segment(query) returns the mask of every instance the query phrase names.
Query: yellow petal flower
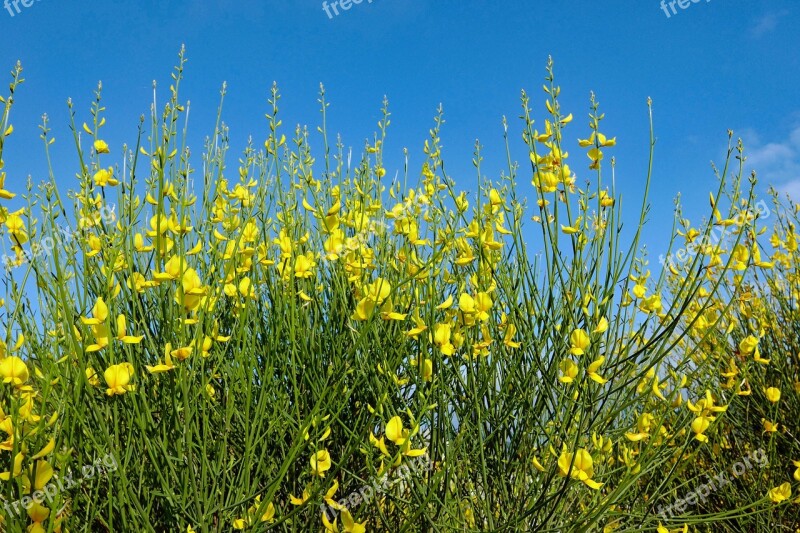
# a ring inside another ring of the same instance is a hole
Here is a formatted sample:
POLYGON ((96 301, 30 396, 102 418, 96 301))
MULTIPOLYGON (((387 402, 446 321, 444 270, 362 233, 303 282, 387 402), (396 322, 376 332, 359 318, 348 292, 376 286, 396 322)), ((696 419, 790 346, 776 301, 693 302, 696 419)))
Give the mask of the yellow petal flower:
POLYGON ((403 444, 407 438, 404 432, 402 420, 399 416, 395 416, 387 423, 385 433, 387 438, 398 446, 403 444))
POLYGON ((594 361, 590 364, 586 371, 588 376, 594 381, 600 384, 604 384, 608 381, 596 372, 605 360, 605 357, 600 357, 594 361))
POLYGON ((591 343, 590 339, 586 332, 582 329, 576 329, 571 333, 570 338, 571 347, 570 352, 573 355, 583 355, 589 347, 591 343))
POLYGON ((601 334, 608 330, 609 326, 608 320, 604 317, 602 317, 597 326, 592 332, 592 333, 597 334, 601 334))
POLYGON ((25 363, 21 358, 14 356, 8 356, 1 360, 0 361, 0 377, 2 377, 4 383, 10 383, 16 386, 23 385, 29 378, 29 372, 25 363))
POLYGON ((108 387, 106 391, 107 395, 111 396, 124 394, 135 389, 134 385, 129 384, 134 374, 134 367, 128 362, 108 367, 104 373, 104 377, 108 387))
POLYGON ((768 400, 772 403, 776 403, 780 400, 781 396, 781 392, 779 388, 774 387, 770 387, 765 390, 765 394, 768 400))
POLYGON ((93 144, 95 152, 98 154, 105 154, 110 153, 109 147, 108 146, 106 142, 98 139, 93 144))
POLYGON ((31 457, 32 460, 40 459, 48 455, 54 450, 55 446, 55 441, 52 437, 45 446, 36 454, 31 457))
POLYGON ((450 308, 453 304, 454 300, 452 295, 450 295, 443 303, 437 306, 436 307, 437 310, 445 310, 450 308))
POLYGON ((109 313, 108 308, 102 297, 98 297, 92 309, 92 318, 81 317, 82 323, 86 325, 98 325, 105 322, 107 320, 109 313))
POLYGON ((316 475, 320 477, 324 477, 326 471, 330 469, 332 464, 330 455, 328 451, 323 449, 318 451, 313 455, 311 457, 310 461, 312 469, 312 474, 316 475))
POLYGON ((775 503, 779 503, 788 499, 791 497, 791 486, 789 482, 785 482, 777 487, 772 488, 768 491, 768 495, 771 501, 775 503))

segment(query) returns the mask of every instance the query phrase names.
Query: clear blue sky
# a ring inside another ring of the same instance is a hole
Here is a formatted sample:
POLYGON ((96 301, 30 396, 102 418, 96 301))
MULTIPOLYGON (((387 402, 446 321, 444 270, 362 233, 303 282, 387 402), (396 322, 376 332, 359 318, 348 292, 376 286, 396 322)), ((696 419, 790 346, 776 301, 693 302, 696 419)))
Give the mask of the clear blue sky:
MULTIPOLYGON (((8 188, 20 192, 28 174, 38 181, 46 176, 37 126, 43 113, 48 113, 57 139, 55 153, 62 190, 74 184, 75 157, 68 129, 67 96, 75 100, 79 123, 87 119, 93 88, 102 79, 108 120, 105 136, 117 151, 123 142, 133 142, 139 115, 148 112, 153 78, 160 82, 162 104, 179 47, 185 42, 189 59, 182 96, 192 101, 191 124, 195 134, 194 153, 199 155, 201 138, 212 131, 220 84, 227 80, 229 88, 224 118, 231 127, 234 158, 250 134, 260 143, 265 139, 268 89, 274 80, 281 86, 284 125, 318 124, 317 84, 324 82, 330 103, 329 130, 343 133, 346 144, 359 149, 376 128, 382 97, 388 95, 393 116, 387 151, 399 160, 403 147, 409 147, 418 169, 422 147, 438 103, 443 103, 447 121, 443 134, 446 166, 463 188, 475 190, 470 158, 476 137, 485 147, 484 173, 496 177, 503 168, 501 115, 508 115, 515 140, 519 138, 519 92, 523 87, 533 96, 539 121, 544 117, 541 87, 547 55, 553 55, 564 108, 574 113, 573 137, 584 136, 589 92, 594 89, 606 114, 605 133, 617 136, 618 186, 625 196, 629 215, 634 215, 645 177, 648 136, 646 97, 653 97, 658 142, 653 186, 651 223, 646 235, 652 253, 658 253, 672 219, 672 198, 680 191, 693 219, 706 212, 708 191, 716 185, 708 162, 722 160, 728 128, 744 138, 761 179, 800 197, 800 4, 795 0, 699 0, 667 17, 658 0, 620 0, 571 2, 446 0, 366 0, 329 19, 319 0, 79 2, 75 0, 37 0, 12 16, 0 3, 0 67, 6 72, 20 58, 27 78, 13 112, 14 133, 7 145, 8 188)), ((575 166, 585 177, 583 155, 575 166)), ((515 157, 524 162, 527 153, 518 149, 515 157)))

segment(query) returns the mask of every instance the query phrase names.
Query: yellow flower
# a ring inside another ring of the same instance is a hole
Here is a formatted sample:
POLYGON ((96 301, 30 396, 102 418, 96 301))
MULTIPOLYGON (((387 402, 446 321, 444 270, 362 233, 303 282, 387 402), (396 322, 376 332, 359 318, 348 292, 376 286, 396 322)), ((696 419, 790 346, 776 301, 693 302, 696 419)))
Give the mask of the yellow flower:
POLYGON ((52 437, 45 446, 37 453, 30 458, 34 460, 40 459, 50 454, 54 450, 55 446, 55 441, 52 437))
POLYGON ((43 489, 53 477, 54 473, 53 467, 46 460, 38 460, 35 464, 29 467, 29 474, 24 474, 22 479, 24 491, 28 492, 32 488, 35 490, 43 489), (31 476, 33 480, 31 483, 31 476))
POLYGON ((792 461, 792 464, 796 467, 797 467, 793 474, 793 478, 797 481, 800 482, 800 461, 792 461))
POLYGON ((197 309, 200 305, 207 292, 207 287, 203 286, 199 276, 193 268, 187 268, 183 274, 181 282, 181 288, 176 291, 175 298, 175 302, 182 305, 187 310, 192 311, 197 309))
POLYGON ((443 303, 437 306, 436 307, 437 310, 445 310, 450 308, 453 304, 454 300, 452 295, 450 295, 443 303))
POLYGON ((422 365, 421 373, 424 381, 429 381, 432 379, 433 371, 433 364, 431 359, 426 358, 423 362, 422 365))
POLYGON ((646 294, 646 290, 647 290, 645 286, 639 283, 634 286, 633 290, 633 294, 638 298, 642 298, 646 294))
POLYGON ((290 504, 297 506, 304 504, 307 500, 308 501, 311 495, 308 486, 303 490, 302 497, 297 497, 291 494, 290 495, 290 504))
POLYGON ((131 336, 127 335, 127 324, 125 315, 120 314, 117 318, 117 340, 118 340, 126 344, 136 344, 140 343, 144 336, 131 336))
POLYGON ((390 282, 379 277, 375 279, 375 281, 367 285, 365 289, 365 296, 377 304, 382 304, 389 296, 392 290, 390 282))
POLYGON ((443 355, 449 356, 453 355, 455 349, 451 341, 451 328, 449 324, 441 323, 436 323, 433 328, 433 338, 434 342, 440 349, 443 355))
POLYGON ((94 150, 95 150, 97 154, 105 154, 110 153, 109 147, 105 141, 97 139, 94 143, 94 150))
POLYGON ((20 452, 15 455, 13 462, 13 466, 12 471, 0 472, 0 480, 7 481, 13 478, 17 478, 22 474, 23 470, 23 462, 25 457, 23 453, 20 452))
POLYGON ((113 171, 112 167, 107 169, 101 169, 93 175, 93 180, 96 185, 102 187, 109 185, 113 186, 119 184, 118 180, 113 178, 113 171))
POLYGON ((768 491, 768 495, 771 501, 775 503, 779 503, 790 498, 791 496, 791 486, 789 482, 785 482, 778 487, 773 488, 768 491))
POLYGON ((590 364, 586 371, 587 375, 594 381, 600 384, 605 384, 608 380, 599 375, 597 371, 602 364, 605 360, 605 357, 600 357, 594 361, 590 364))
POLYGON ((25 229, 25 225, 20 215, 24 210, 20 210, 9 214, 5 220, 5 224, 9 234, 18 245, 22 245, 28 241, 28 235, 25 229))
POLYGON ((315 265, 312 255, 309 253, 305 255, 298 255, 295 260, 294 271, 295 277, 300 278, 310 278, 313 274, 313 269, 315 265))
POLYGON ((766 398, 772 403, 776 403, 780 400, 781 392, 779 388, 774 387, 770 387, 765 390, 766 398))
POLYGON ((366 521, 359 523, 355 522, 350 512, 346 509, 342 509, 342 524, 344 527, 346 533, 365 533, 366 529, 366 521))
POLYGON ((580 447, 575 454, 565 451, 564 450, 558 460, 559 474, 563 477, 568 477, 581 481, 589 487, 595 490, 600 488, 603 484, 592 480, 594 474, 593 469, 593 460, 589 452, 580 447))
POLYGON ((274 517, 275 513, 275 509, 274 505, 271 501, 267 507, 264 513, 261 517, 261 521, 263 522, 272 521, 274 517))
POLYGON ((312 469, 312 474, 316 475, 320 477, 325 477, 325 472, 330 469, 332 464, 330 455, 328 451, 323 449, 311 456, 310 462, 312 469))
POLYGON ((484 321, 488 320, 489 316, 489 311, 493 304, 491 297, 485 292, 479 292, 476 297, 475 302, 475 306, 479 320, 484 321))
POLYGON ((160 363, 154 366, 150 366, 146 365, 145 367, 148 372, 152 374, 162 373, 167 372, 174 369, 175 367, 172 361, 171 356, 172 348, 170 343, 166 343, 165 350, 164 364, 160 363))
POLYGON ((579 370, 577 365, 573 361, 569 359, 564 359, 559 365, 559 369, 562 375, 557 378, 563 383, 568 384, 573 382, 577 376, 579 370))
POLYGON ((95 369, 90 366, 85 369, 85 374, 86 378, 90 385, 94 386, 98 386, 100 383, 98 375, 95 369))
POLYGON ((641 302, 640 307, 643 311, 650 312, 659 312, 662 308, 662 304, 660 296, 657 293, 646 298, 641 302))
MULTIPOLYGON (((164 272, 154 272, 153 277, 156 282, 161 282, 179 279, 184 271, 188 268, 185 259, 184 259, 176 255, 170 258, 164 265, 164 272)), ((142 248, 141 251, 145 251, 151 248, 142 248)), ((163 223, 166 227, 166 222, 163 223)))
POLYGON ((705 416, 699 416, 692 421, 691 428, 695 435, 695 439, 701 442, 708 442, 708 437, 703 434, 710 426, 710 419, 705 416))
POLYGON ((733 261, 733 268, 736 270, 742 271, 747 269, 747 264, 750 258, 750 250, 746 246, 742 244, 737 244, 731 254, 733 261))
POLYGON ((758 345, 758 339, 751 335, 741 340, 739 344, 739 349, 742 354, 747 355, 753 353, 755 349, 758 345))
POLYGON ((10 356, 0 360, 0 377, 2 377, 4 383, 10 383, 16 386, 24 384, 29 379, 29 372, 25 363, 21 358, 14 356, 10 356))
POLYGON ((713 397, 710 391, 706 389, 705 397, 697 402, 697 404, 693 404, 691 401, 687 401, 687 408, 696 414, 708 416, 709 420, 714 420, 714 413, 724 412, 727 410, 727 406, 720 406, 716 405, 713 397))
POLYGON ((387 448, 385 444, 385 440, 383 436, 379 439, 375 437, 371 432, 369 438, 371 444, 380 450, 383 455, 387 457, 391 455, 387 448))
MULTIPOLYGON (((6 172, 0 172, 0 198, 8 200, 12 199, 17 195, 5 189, 6 172)), ((4 168, 3 167, 3 163, 4 162, 0 161, 0 169, 4 168)))
POLYGON ((465 293, 459 297, 459 309, 462 313, 467 314, 475 314, 475 301, 469 294, 465 293))
MULTIPOLYGON (((194 350, 194 346, 187 346, 183 347, 171 350, 170 354, 174 357, 180 361, 184 361, 191 356, 194 350)), ((169 342, 167 345, 167 349, 171 349, 171 345, 169 342)))
POLYGON ((355 320, 361 321, 365 321, 369 319, 375 309, 376 305, 374 301, 368 298, 362 298, 358 303, 352 317, 355 320))
POLYGON ((49 509, 34 500, 33 505, 26 511, 33 523, 27 530, 28 533, 44 533, 48 530, 41 525, 47 519, 50 514, 49 509))
POLYGON ((625 435, 627 439, 633 442, 637 442, 650 437, 650 432, 653 428, 655 418, 652 414, 645 412, 640 415, 637 422, 637 433, 627 432, 625 435))
POLYGON ((589 347, 591 343, 590 339, 586 332, 582 329, 576 329, 571 333, 570 338, 571 347, 570 352, 573 355, 583 355, 589 347))
POLYGON ((774 433, 778 431, 779 425, 779 424, 762 418, 762 422, 764 429, 764 433, 774 433))
POLYGON ((657 528, 657 533, 689 533, 688 524, 686 524, 682 527, 670 530, 659 523, 659 525, 657 528))
POLYGON ((604 317, 602 317, 599 322, 597 326, 592 332, 592 333, 597 334, 601 334, 608 330, 609 326, 609 324, 608 320, 604 317))
POLYGON ((135 385, 129 383, 134 374, 134 368, 131 364, 126 362, 108 367, 103 374, 108 387, 106 392, 109 396, 126 394, 126 392, 135 390, 135 385))
POLYGON ((92 309, 92 318, 81 317, 82 323, 86 325, 99 325, 105 322, 109 315, 109 311, 102 297, 98 297, 92 309))
POLYGON ((399 416, 395 416, 387 423, 385 433, 387 438, 399 446, 403 444, 406 440, 408 433, 404 430, 402 420, 399 416))
MULTIPOLYGON (((273 520, 275 513, 275 509, 274 505, 271 501, 267 506, 264 512, 260 517, 260 521, 265 522, 270 522, 273 520)), ((251 506, 248 510, 248 516, 249 518, 248 522, 252 522, 261 506, 261 497, 259 494, 255 499, 254 505, 251 506)))
POLYGON ((576 234, 580 232, 580 226, 579 228, 577 221, 573 226, 569 226, 561 225, 561 229, 564 234, 571 235, 576 234))
POLYGON ((101 350, 108 346, 109 342, 110 333, 108 324, 104 323, 93 325, 91 327, 92 334, 95 338, 95 343, 92 344, 86 347, 86 352, 96 352, 101 350))
POLYGON ((559 182, 558 177, 553 172, 541 171, 536 173, 532 184, 546 193, 556 192, 559 182))

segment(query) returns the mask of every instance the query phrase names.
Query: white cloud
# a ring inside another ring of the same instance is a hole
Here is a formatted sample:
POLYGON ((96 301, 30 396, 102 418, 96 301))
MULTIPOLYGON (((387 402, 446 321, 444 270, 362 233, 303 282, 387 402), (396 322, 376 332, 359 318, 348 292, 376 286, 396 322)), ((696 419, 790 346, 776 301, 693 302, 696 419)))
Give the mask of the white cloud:
POLYGON ((791 198, 796 202, 800 202, 800 179, 796 179, 785 184, 779 188, 780 192, 787 195, 791 198))
POLYGON ((787 138, 781 141, 764 143, 751 131, 744 135, 745 144, 746 166, 747 171, 755 170, 760 182, 773 186, 782 194, 788 194, 794 201, 800 201, 800 125, 790 132, 787 138))
POLYGON ((750 29, 751 36, 757 38, 773 31, 777 26, 780 19, 786 15, 786 10, 781 12, 774 12, 768 13, 758 19, 750 29))

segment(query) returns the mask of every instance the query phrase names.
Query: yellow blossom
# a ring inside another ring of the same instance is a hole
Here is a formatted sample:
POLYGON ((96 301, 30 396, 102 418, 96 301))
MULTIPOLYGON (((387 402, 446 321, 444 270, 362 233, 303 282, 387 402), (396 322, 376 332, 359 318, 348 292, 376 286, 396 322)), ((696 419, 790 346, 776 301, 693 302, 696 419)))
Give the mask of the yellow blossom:
POLYGON ((594 477, 593 464, 593 460, 590 454, 585 449, 581 448, 574 453, 563 451, 558 460, 559 475, 581 481, 589 487, 595 490, 599 489, 603 485, 591 479, 594 477))
POLYGON ((124 393, 135 390, 135 386, 129 383, 134 374, 134 368, 131 364, 126 362, 121 364, 113 365, 107 368, 104 373, 105 380, 108 387, 106 392, 109 396, 126 394, 124 393))
POLYGON ((777 487, 772 488, 768 491, 768 495, 771 501, 775 503, 780 503, 790 498, 792 493, 791 486, 789 482, 785 482, 777 487))
POLYGON ((573 355, 583 355, 589 347, 591 343, 590 339, 586 332, 582 329, 575 329, 570 336, 570 346, 571 344, 570 353, 573 355))
POLYGON ((312 474, 321 477, 325 477, 325 472, 331 468, 332 464, 330 455, 328 451, 323 449, 318 451, 311 456, 310 462, 312 469, 312 474))
POLYGON ((25 363, 21 358, 14 356, 10 356, 0 360, 0 377, 2 378, 4 383, 9 383, 16 386, 23 385, 29 379, 29 372, 25 363))

